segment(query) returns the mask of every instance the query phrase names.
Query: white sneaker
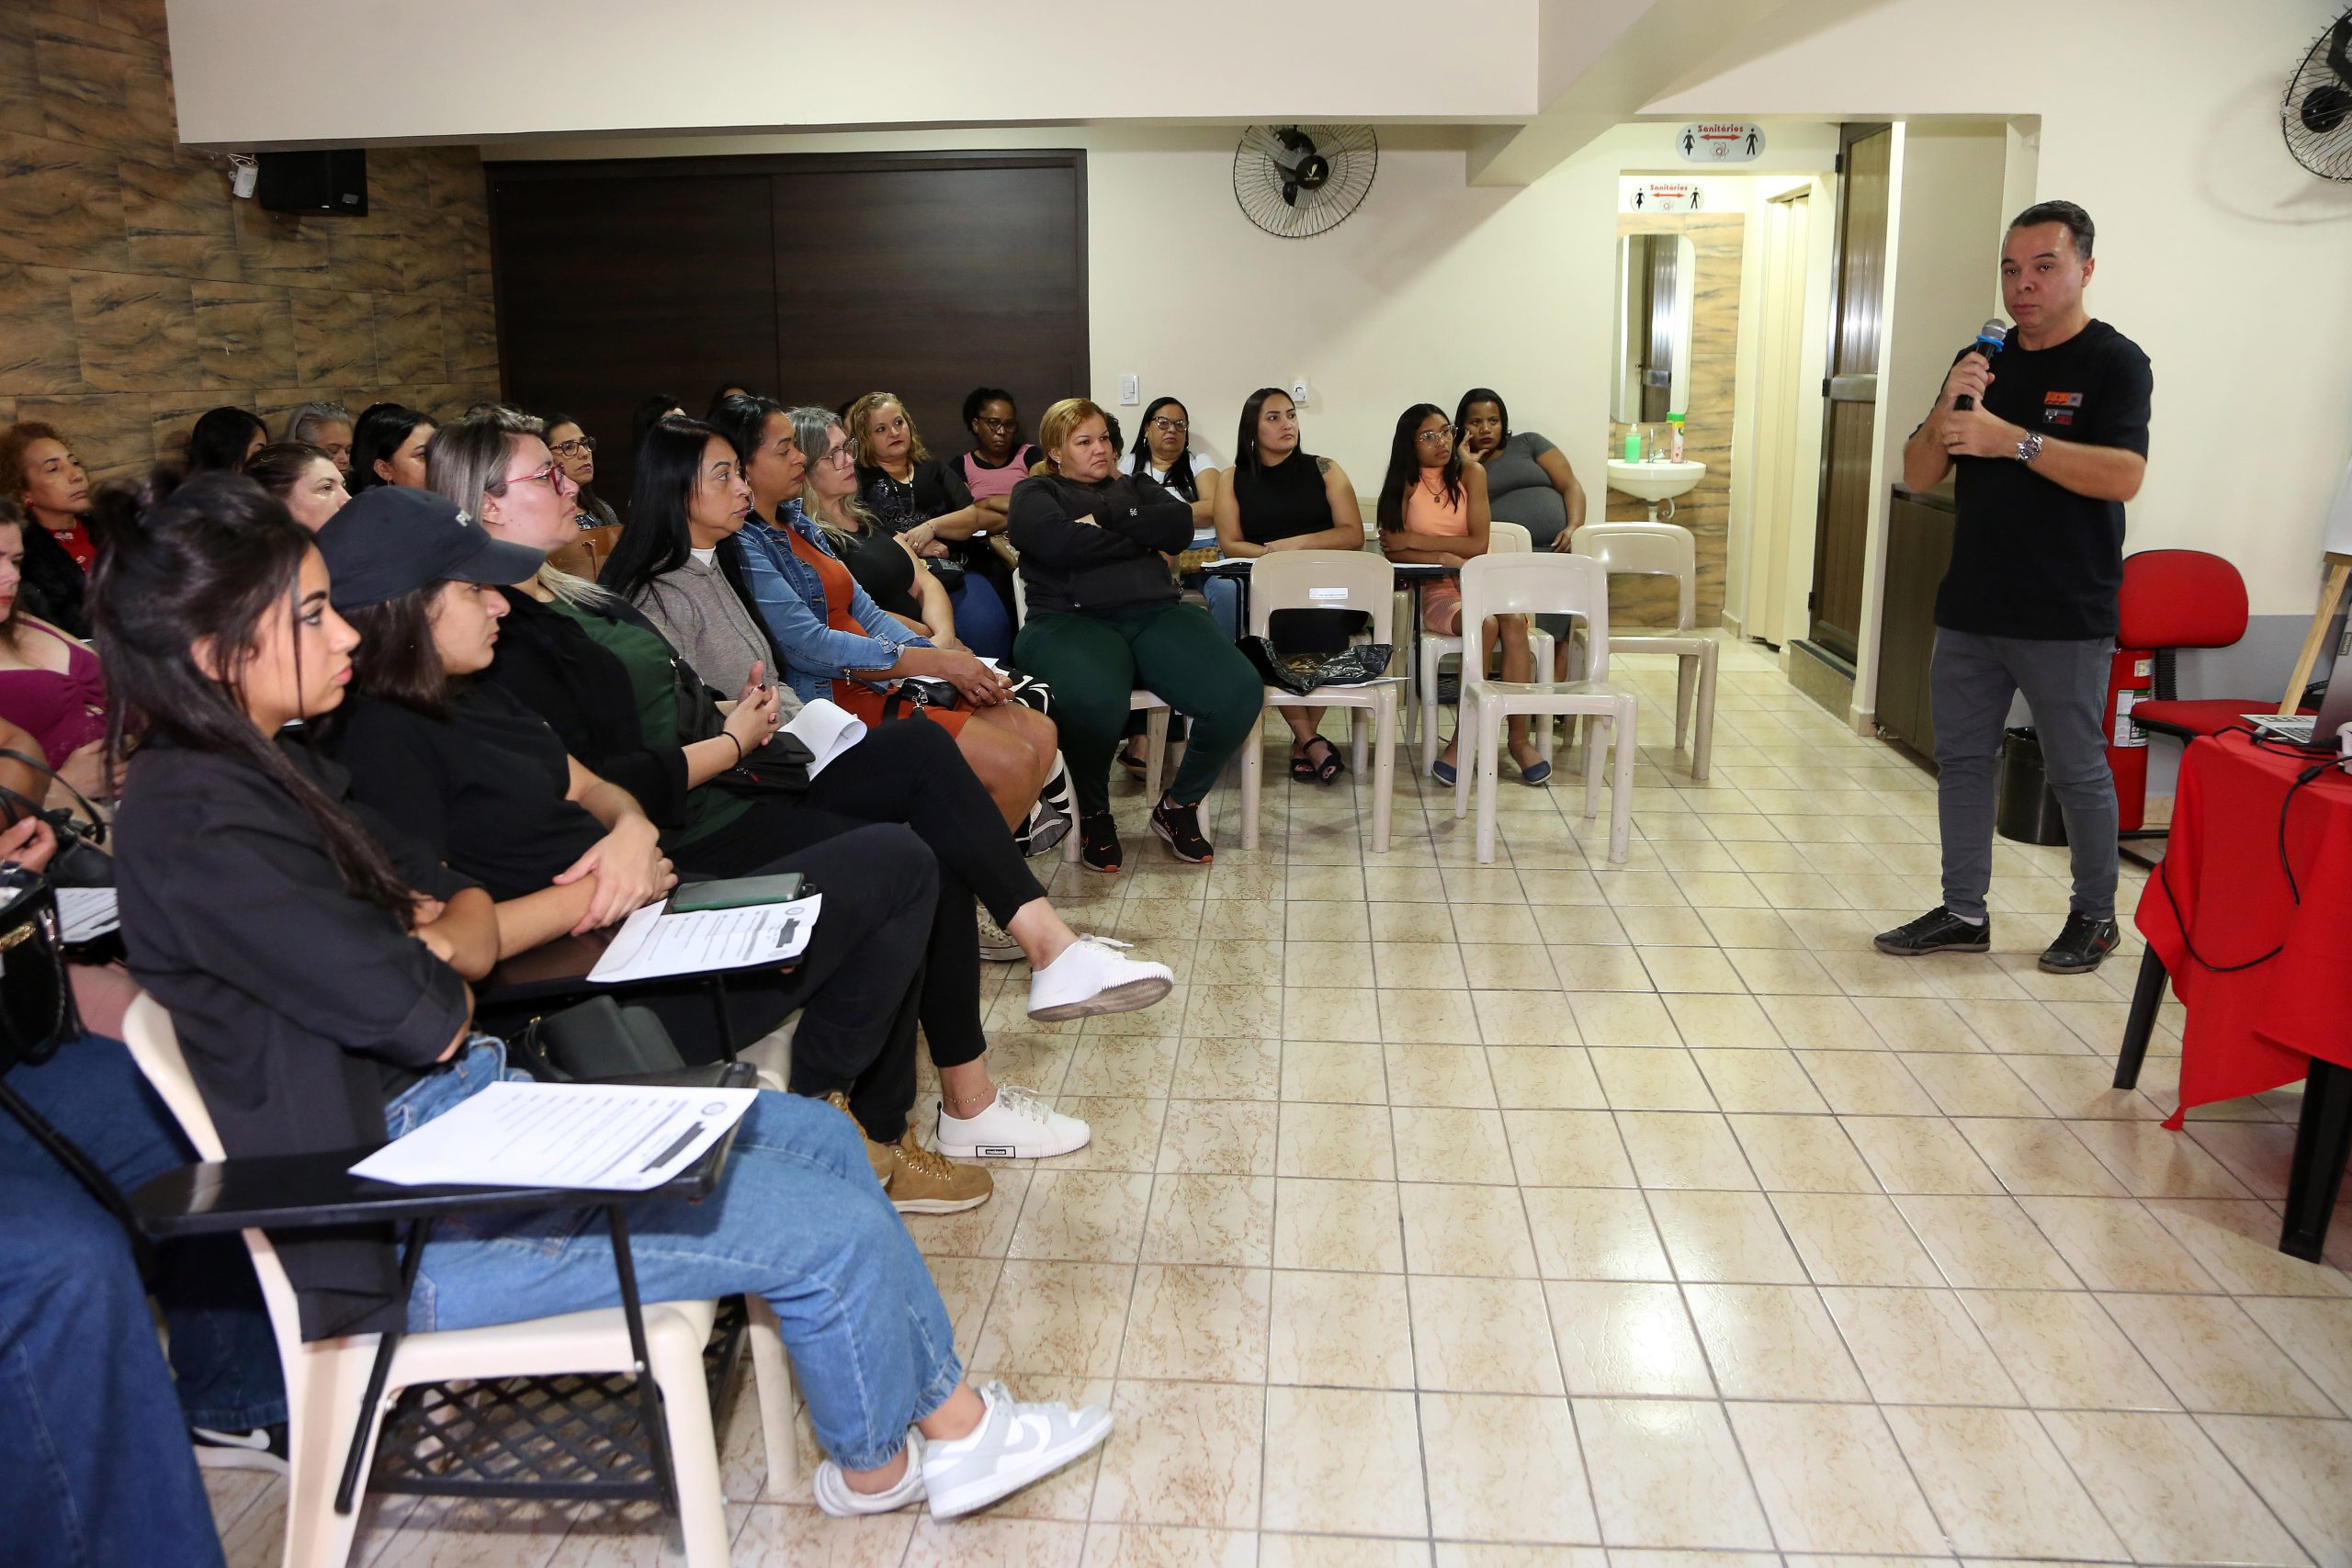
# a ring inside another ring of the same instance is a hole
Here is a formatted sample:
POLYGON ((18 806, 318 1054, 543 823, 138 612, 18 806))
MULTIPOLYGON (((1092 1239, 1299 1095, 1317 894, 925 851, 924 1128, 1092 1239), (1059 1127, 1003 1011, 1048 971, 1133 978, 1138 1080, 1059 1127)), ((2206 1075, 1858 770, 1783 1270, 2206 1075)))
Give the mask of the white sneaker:
POLYGON ((987 1409, 979 1425, 962 1439, 932 1441, 923 1457, 923 1478, 933 1519, 951 1519, 982 1508, 1074 1461, 1106 1440, 1114 1424, 1110 1411, 1098 1405, 1074 1409, 1062 1404, 1016 1404, 1002 1382, 993 1382, 978 1391, 987 1409))
POLYGON ((882 1493, 864 1494, 850 1488, 840 1466, 830 1458, 820 1461, 812 1483, 814 1498, 820 1510, 831 1517, 846 1517, 893 1512, 925 1497, 924 1440, 917 1429, 910 1427, 907 1437, 907 1468, 899 1483, 882 1493))
POLYGON ((1097 936, 1082 935, 1050 964, 1033 972, 1027 1012, 1031 1018, 1047 1022, 1138 1010, 1157 1003, 1173 988, 1172 972, 1167 965, 1119 957, 1131 944, 1097 936))
POLYGON ((969 1118, 953 1117, 941 1107, 934 1142, 940 1153, 956 1157, 1044 1158, 1069 1153, 1086 1146, 1091 1135, 1087 1122, 1052 1111, 1030 1092, 1014 1086, 1000 1084, 994 1102, 969 1118))
POLYGON ((985 962, 1008 963, 1022 960, 1025 955, 1018 942, 1010 936, 982 908, 977 911, 979 955, 985 962))

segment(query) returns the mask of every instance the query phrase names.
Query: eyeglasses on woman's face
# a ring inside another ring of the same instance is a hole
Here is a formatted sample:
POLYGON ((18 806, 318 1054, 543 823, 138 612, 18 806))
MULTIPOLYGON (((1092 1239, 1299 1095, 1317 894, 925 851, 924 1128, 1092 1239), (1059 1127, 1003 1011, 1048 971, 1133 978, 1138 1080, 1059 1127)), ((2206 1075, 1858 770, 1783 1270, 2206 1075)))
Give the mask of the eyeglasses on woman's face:
POLYGON ((511 476, 502 480, 499 489, 500 493, 514 487, 537 483, 547 483, 550 489, 555 488, 560 467, 551 459, 548 464, 531 472, 517 476, 511 476))
POLYGON ((1455 432, 1455 427, 1449 423, 1439 426, 1427 428, 1417 432, 1416 440, 1426 445, 1438 445, 1450 441, 1455 432))
POLYGON ((584 434, 549 446, 551 453, 560 458, 568 458, 594 452, 597 445, 595 438, 584 434))
POLYGON ((974 422, 982 428, 1001 435, 1014 434, 1019 428, 1017 420, 1010 418, 1001 419, 980 416, 974 422))
POLYGON ((1179 434, 1188 433, 1189 421, 1155 416, 1149 423, 1154 430, 1164 434, 1179 434))
POLYGON ((844 467, 853 466, 854 461, 854 452, 844 441, 842 444, 830 446, 818 460, 844 467))

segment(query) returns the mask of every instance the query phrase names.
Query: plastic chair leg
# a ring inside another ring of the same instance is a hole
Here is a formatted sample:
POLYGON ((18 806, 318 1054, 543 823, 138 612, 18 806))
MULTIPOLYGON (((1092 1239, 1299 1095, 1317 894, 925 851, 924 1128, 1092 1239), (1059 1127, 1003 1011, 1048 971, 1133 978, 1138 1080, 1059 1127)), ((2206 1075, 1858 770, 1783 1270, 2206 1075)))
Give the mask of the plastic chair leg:
MULTIPOLYGON (((377 1337, 366 1336, 302 1346, 303 1366, 288 1368, 290 1447, 282 1568, 344 1568, 350 1559, 361 1509, 339 1515, 334 1506, 350 1438, 364 1402, 367 1381, 376 1353, 377 1337)), ((371 1461, 381 1420, 380 1408, 365 1439, 371 1461)))
POLYGON ((1369 763, 1370 723, 1371 712, 1361 708, 1350 708, 1351 767, 1355 778, 1363 777, 1369 763))
POLYGON ((1623 864, 1629 852, 1632 792, 1636 757, 1635 728, 1636 716, 1634 698, 1621 699, 1617 716, 1611 720, 1612 741, 1615 747, 1615 767, 1612 789, 1610 861, 1614 864, 1623 864))
POLYGON ((1677 693, 1672 750, 1679 751, 1683 748, 1685 735, 1690 725, 1694 690, 1697 682, 1700 655, 1683 654, 1677 658, 1677 693))
MULTIPOLYGON (((1070 829, 1064 837, 1061 847, 1063 862, 1067 864, 1077 864, 1080 858, 1080 835, 1077 829, 1077 825, 1074 821, 1070 829)), ((1072 797, 1072 809, 1077 810, 1075 792, 1073 785, 1072 797)), ((1068 770, 1067 758, 1063 757, 1061 761, 1066 776, 1068 770)))
POLYGON ((1265 711, 1262 705, 1247 736, 1239 755, 1243 839, 1242 846, 1246 851, 1258 849, 1260 841, 1259 812, 1263 767, 1262 748, 1265 711))
POLYGON ((795 1393, 789 1360, 781 1342, 776 1319, 766 1301, 753 1292, 744 1297, 749 1315, 749 1335, 766 1466, 766 1495, 780 1495, 793 1489, 798 1482, 797 1455, 794 1441, 795 1393))
MULTIPOLYGON (((1604 752, 1597 734, 1609 721, 1605 718, 1589 714, 1583 716, 1583 748, 1582 769, 1585 795, 1584 816, 1589 820, 1597 817, 1600 787, 1600 761, 1604 752)), ((1611 726, 1608 741, 1613 743, 1618 739, 1611 726)))
POLYGON ((1497 832, 1497 795, 1503 722, 1502 703, 1489 696, 1479 703, 1476 711, 1476 764, 1477 771, 1476 855, 1481 864, 1494 861, 1497 832))
POLYGON ((729 1542, 710 1405, 704 1376, 702 1347, 682 1318, 661 1314, 647 1324, 650 1370, 661 1391, 678 1498, 678 1518, 687 1568, 729 1568, 729 1542))
POLYGON ((1398 745, 1398 693, 1393 685, 1379 693, 1378 707, 1374 709, 1376 736, 1373 784, 1374 796, 1373 805, 1374 852, 1384 854, 1389 852, 1393 826, 1396 755, 1398 745))
POLYGON ((1147 762, 1145 781, 1148 799, 1156 806, 1161 797, 1165 758, 1170 712, 1163 707, 1147 710, 1146 723, 1147 762))
POLYGON ((1430 775, 1439 750, 1438 722, 1438 685, 1441 658, 1422 656, 1417 671, 1419 690, 1418 707, 1419 711, 1419 776, 1430 775))
POLYGON ((1711 642, 1701 656, 1693 730, 1691 776, 1695 783, 1707 783, 1710 770, 1718 669, 1717 651, 1711 642))

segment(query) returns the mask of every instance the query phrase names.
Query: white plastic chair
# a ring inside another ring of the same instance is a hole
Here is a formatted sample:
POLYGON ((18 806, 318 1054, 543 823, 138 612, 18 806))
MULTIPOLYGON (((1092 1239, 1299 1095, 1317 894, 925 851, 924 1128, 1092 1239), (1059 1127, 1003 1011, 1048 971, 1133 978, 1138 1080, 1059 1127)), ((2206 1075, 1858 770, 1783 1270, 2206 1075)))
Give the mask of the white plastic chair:
MULTIPOLYGON (((1251 570, 1249 631, 1255 636, 1269 636, 1272 615, 1280 609, 1358 610, 1371 617, 1371 641, 1393 644, 1395 570, 1385 558, 1366 551, 1301 550, 1272 553, 1257 558, 1251 570)), ((1259 809, 1263 773, 1262 737, 1267 709, 1283 707, 1351 708, 1356 768, 1360 773, 1365 760, 1362 718, 1373 719, 1373 850, 1385 854, 1389 848, 1393 813, 1393 784, 1399 710, 1399 679, 1386 675, 1362 686, 1323 686, 1303 696, 1267 686, 1264 702, 1240 752, 1243 848, 1255 850, 1259 842, 1259 809)))
MULTIPOLYGON (((1636 696, 1606 680, 1610 640, 1604 636, 1590 639, 1590 677, 1553 686, 1487 680, 1479 660, 1466 661, 1461 686, 1464 727, 1472 734, 1472 750, 1459 755, 1454 808, 1457 820, 1467 812, 1471 772, 1477 772, 1477 857, 1482 863, 1493 861, 1496 831, 1495 799, 1505 716, 1513 714, 1581 716, 1588 718, 1585 763, 1585 816, 1596 817, 1600 776, 1594 728, 1607 725, 1605 746, 1614 746, 1610 861, 1623 864, 1628 855, 1635 743, 1636 696)), ((1589 558, 1546 552, 1529 558, 1487 556, 1471 559, 1462 571, 1464 632, 1496 615, 1564 613, 1603 629, 1608 625, 1607 575, 1599 562, 1589 558)))
MULTIPOLYGON (((1148 688, 1136 688, 1130 695, 1129 713, 1139 711, 1146 713, 1146 799, 1156 806, 1160 797, 1172 706, 1148 688)), ((1066 863, 1077 863, 1082 848, 1075 822, 1063 840, 1063 858, 1066 863)))
MULTIPOLYGON (((1440 746, 1437 729, 1441 666, 1445 658, 1462 659, 1464 642, 1461 636, 1443 637, 1414 629, 1419 636, 1419 655, 1417 672, 1419 694, 1419 768, 1423 775, 1431 772, 1440 746)), ((1525 526, 1496 519, 1489 525, 1489 554, 1532 554, 1532 536, 1525 526)), ((1549 634, 1530 627, 1536 685, 1550 685, 1554 641, 1549 634)), ((1550 723, 1548 716, 1543 719, 1544 736, 1538 746, 1548 754, 1550 748, 1550 723)))
MULTIPOLYGON (((290 1417, 283 1568, 345 1568, 361 1510, 338 1515, 334 1501, 379 1339, 373 1334, 304 1342, 295 1292, 266 1232, 243 1231, 277 1343, 290 1417)), ((461 1380, 629 1372, 636 1367, 624 1314, 618 1307, 568 1314, 483 1328, 405 1334, 394 1352, 384 1393, 365 1442, 370 1461, 393 1394, 406 1386, 461 1380)), ((686 1562, 694 1568, 728 1568, 729 1538, 702 1354, 717 1312, 713 1301, 648 1303, 642 1312, 650 1374, 662 1393, 686 1562)), ((153 997, 141 993, 125 1015, 125 1040, 141 1072, 164 1100, 201 1159, 225 1158, 216 1129, 182 1055, 169 1015, 153 997)), ((771 1493, 790 1487, 797 1479, 791 1377, 773 1314, 759 1296, 745 1296, 771 1493)))
POLYGON ((1694 537, 1689 529, 1671 523, 1620 522, 1587 524, 1570 536, 1573 552, 1600 560, 1610 575, 1663 575, 1679 581, 1677 624, 1671 631, 1610 631, 1607 639, 1613 653, 1668 653, 1679 657, 1673 749, 1680 750, 1687 728, 1691 733, 1691 779, 1702 784, 1709 777, 1719 649, 1717 641, 1695 630, 1696 564, 1694 537))

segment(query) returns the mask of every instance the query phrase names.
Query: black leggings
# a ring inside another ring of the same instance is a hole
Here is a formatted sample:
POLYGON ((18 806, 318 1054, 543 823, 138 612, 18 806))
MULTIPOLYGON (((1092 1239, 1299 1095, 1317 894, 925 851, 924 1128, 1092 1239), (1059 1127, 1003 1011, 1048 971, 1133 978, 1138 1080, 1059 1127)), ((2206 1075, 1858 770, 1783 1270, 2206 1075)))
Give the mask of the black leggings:
POLYGON ((925 955, 918 1013, 934 1066, 950 1068, 974 1060, 987 1049, 979 1002, 980 963, 973 897, 1001 924, 1045 892, 1013 843, 995 806, 944 728, 922 718, 885 720, 826 768, 797 804, 781 796, 764 797, 729 827, 673 853, 681 873, 724 876, 753 874, 769 862, 874 823, 905 824, 937 858, 939 892, 925 955))
MULTIPOLYGON (((823 892, 824 908, 798 965, 790 975, 751 982, 759 993, 801 1011, 793 1043, 789 1087, 793 1093, 817 1097, 842 1091, 869 1140, 894 1143, 902 1134, 916 1094, 915 1032, 924 951, 940 900, 936 862, 904 827, 852 824, 741 869, 746 875, 800 872, 823 892)), ((744 981, 729 979, 730 998, 744 981)))

